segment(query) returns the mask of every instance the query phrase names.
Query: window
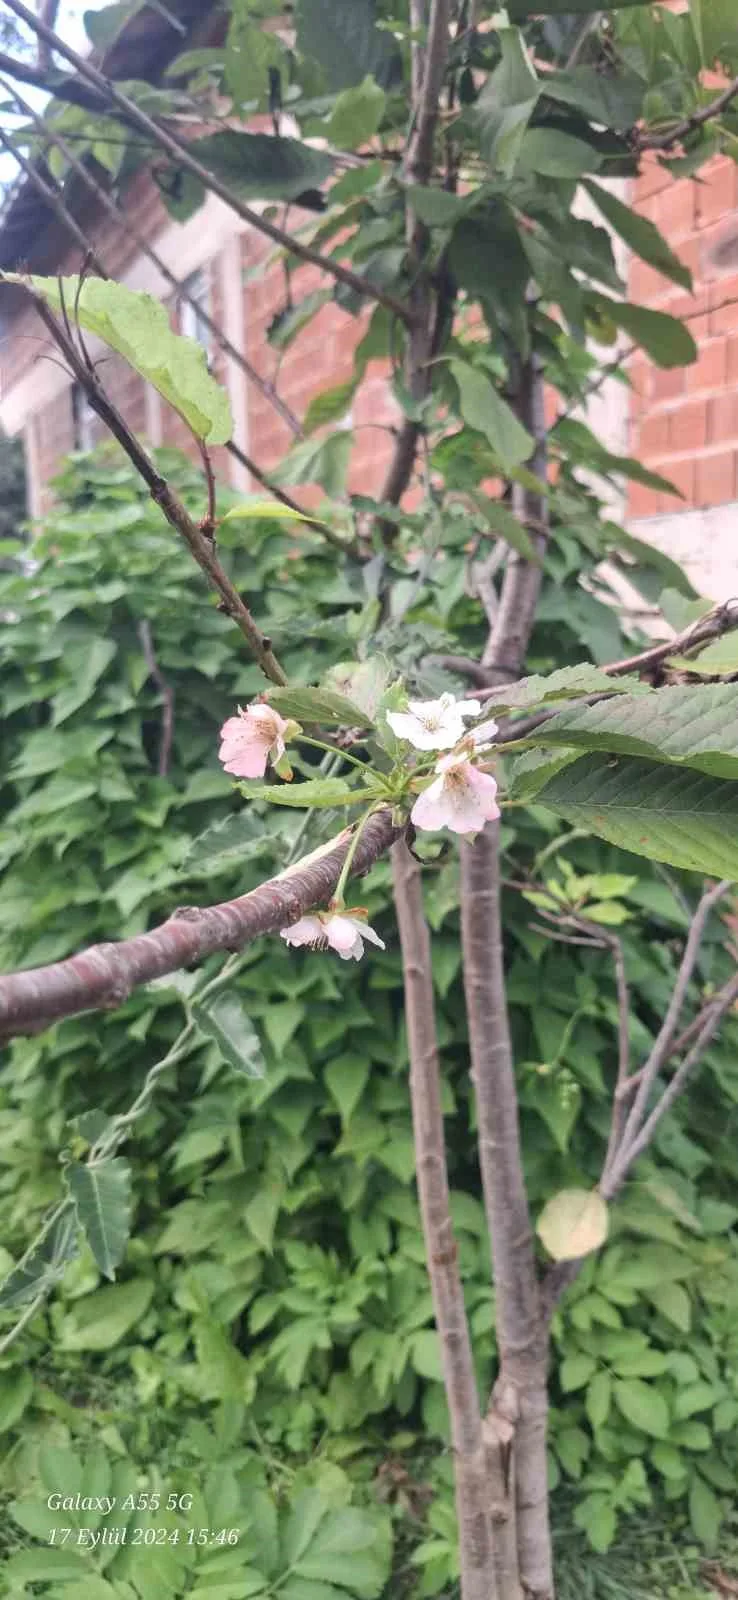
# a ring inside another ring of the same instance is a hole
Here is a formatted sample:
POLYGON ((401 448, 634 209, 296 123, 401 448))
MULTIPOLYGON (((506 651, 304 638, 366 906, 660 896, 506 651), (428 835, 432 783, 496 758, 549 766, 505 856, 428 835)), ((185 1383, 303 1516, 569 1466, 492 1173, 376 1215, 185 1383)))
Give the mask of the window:
POLYGON ((182 289, 189 296, 187 300, 180 298, 179 307, 179 319, 181 334, 196 340, 209 354, 211 345, 210 330, 202 313, 206 316, 210 316, 210 285, 208 269, 200 269, 187 277, 182 284, 182 289))

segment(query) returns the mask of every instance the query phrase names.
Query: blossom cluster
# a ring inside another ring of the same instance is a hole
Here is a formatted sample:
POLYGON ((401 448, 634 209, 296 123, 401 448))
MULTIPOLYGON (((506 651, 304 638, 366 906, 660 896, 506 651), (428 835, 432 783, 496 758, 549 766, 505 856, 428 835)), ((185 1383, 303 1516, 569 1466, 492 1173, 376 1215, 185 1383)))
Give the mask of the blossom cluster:
MULTIPOLYGON (((495 722, 489 720, 469 730, 464 724, 482 713, 478 700, 458 700, 446 693, 434 701, 409 701, 406 710, 385 711, 386 722, 396 738, 418 752, 439 752, 431 773, 422 766, 409 779, 417 795, 409 815, 413 825, 420 830, 448 829, 455 834, 474 834, 499 816, 496 779, 478 763, 489 750, 498 730, 495 722)), ((241 709, 222 726, 219 757, 227 773, 249 779, 264 777, 269 763, 285 776, 291 776, 285 760, 287 742, 301 732, 300 724, 285 719, 270 705, 258 702, 241 709)), ((383 941, 367 923, 364 908, 345 909, 338 886, 338 897, 327 910, 307 914, 280 934, 289 946, 332 950, 344 960, 361 959, 365 940, 383 949, 383 941)))

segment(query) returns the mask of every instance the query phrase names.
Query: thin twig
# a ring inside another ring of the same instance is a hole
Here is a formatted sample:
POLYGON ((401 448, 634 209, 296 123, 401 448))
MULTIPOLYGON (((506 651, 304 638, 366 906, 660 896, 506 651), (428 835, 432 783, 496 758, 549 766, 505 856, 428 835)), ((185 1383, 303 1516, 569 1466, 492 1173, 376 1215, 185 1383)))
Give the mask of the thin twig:
POLYGON ((90 258, 95 270, 105 279, 108 275, 99 258, 91 247, 89 241, 77 224, 60 198, 55 188, 46 182, 39 171, 16 148, 10 139, 0 129, 0 147, 12 156, 26 177, 61 223, 72 235, 85 256, 90 258))
POLYGON ((68 61, 86 82, 90 83, 133 124, 153 137, 163 149, 251 226, 300 259, 313 265, 361 295, 384 305, 405 323, 413 322, 411 312, 406 304, 341 264, 319 253, 281 230, 264 216, 247 205, 192 155, 189 146, 146 114, 107 77, 70 47, 57 33, 50 29, 19 0, 6 0, 7 7, 68 61))
POLYGON ((691 133, 719 115, 728 107, 738 94, 738 76, 735 76, 718 97, 674 126, 670 131, 660 135, 645 133, 636 130, 634 140, 639 150, 663 150, 672 148, 676 144, 680 143, 691 133))
POLYGON ((213 544, 196 524, 164 478, 157 471, 149 457, 103 389, 97 373, 89 370, 73 343, 40 296, 31 294, 37 311, 94 409, 125 451, 169 523, 180 535, 220 596, 223 608, 240 629, 265 676, 279 686, 287 681, 282 668, 244 601, 218 560, 213 544))
POLYGON ((150 624, 147 619, 139 622, 138 631, 145 659, 150 675, 156 684, 162 697, 163 706, 158 758, 158 777, 167 778, 173 735, 174 701, 174 691, 164 676, 158 662, 154 647, 150 624))
MULTIPOLYGON (((118 224, 153 264, 181 301, 195 309, 200 320, 215 339, 221 350, 239 365, 248 379, 274 408, 296 436, 301 434, 301 424, 270 382, 259 374, 242 352, 236 348, 209 314, 170 269, 142 232, 138 229, 132 216, 123 209, 95 178, 86 164, 71 149, 65 138, 36 114, 14 85, 3 85, 12 95, 39 134, 63 155, 70 167, 80 178, 114 222, 118 224)), ((65 217, 65 226, 69 227, 75 219, 65 217)), ((97 263, 102 276, 108 275, 97 263)))

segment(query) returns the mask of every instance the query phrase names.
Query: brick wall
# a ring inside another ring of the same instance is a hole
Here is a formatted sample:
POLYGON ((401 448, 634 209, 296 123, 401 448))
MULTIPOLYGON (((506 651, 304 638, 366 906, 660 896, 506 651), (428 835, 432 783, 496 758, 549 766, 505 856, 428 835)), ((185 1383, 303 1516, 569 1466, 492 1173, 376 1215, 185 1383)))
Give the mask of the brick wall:
POLYGON ((653 159, 636 182, 630 202, 664 232, 673 248, 694 274, 691 296, 635 258, 630 262, 629 291, 632 300, 687 319, 698 347, 698 360, 686 369, 660 370, 638 353, 628 364, 633 390, 630 425, 630 453, 674 482, 684 497, 682 501, 639 485, 631 485, 627 509, 633 519, 719 506, 738 499, 738 183, 738 164, 726 157, 717 157, 694 179, 675 179, 653 159))

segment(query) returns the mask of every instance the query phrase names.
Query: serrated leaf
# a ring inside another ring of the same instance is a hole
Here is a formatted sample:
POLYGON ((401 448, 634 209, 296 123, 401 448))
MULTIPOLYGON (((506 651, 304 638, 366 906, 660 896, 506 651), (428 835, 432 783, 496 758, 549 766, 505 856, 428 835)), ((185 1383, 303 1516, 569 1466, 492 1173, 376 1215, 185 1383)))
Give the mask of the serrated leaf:
POLYGON ((239 792, 247 799, 263 799, 269 803, 304 808, 323 808, 356 804, 375 797, 374 791, 353 789, 342 779, 325 778, 290 784, 276 785, 263 784, 258 780, 238 783, 239 792))
POLYGON ((64 1170, 64 1182, 73 1200, 78 1221, 85 1234, 97 1264, 104 1276, 112 1280, 125 1253, 130 1233, 132 1204, 131 1193, 131 1169, 122 1157, 90 1164, 76 1162, 68 1163, 64 1170))
POLYGON ((459 389, 461 415, 468 425, 486 437, 506 474, 514 472, 533 453, 534 441, 505 400, 500 395, 489 377, 467 362, 452 360, 449 367, 459 389))
POLYGON ((592 833, 638 855, 719 878, 738 878, 738 782, 727 782, 684 767, 674 767, 623 757, 589 755, 563 768, 538 791, 535 800, 577 826, 587 827, 592 833))
POLYGON ((738 672, 738 629, 712 642, 697 654, 688 656, 679 656, 668 658, 667 664, 675 667, 702 675, 719 677, 731 675, 738 672))
POLYGON ((590 297, 601 313, 644 349, 654 362, 662 368, 680 367, 693 363, 697 358, 697 347, 690 331, 684 323, 665 313, 627 302, 615 301, 598 293, 591 293, 590 297))
MULTIPOLYGON (((591 662, 586 662, 559 669, 547 675, 532 675, 497 689, 485 699, 485 716, 494 711, 530 710, 559 700, 602 692, 616 696, 621 694, 644 695, 651 693, 650 686, 631 676, 613 678, 591 662)), ((510 737, 515 732, 513 723, 510 737)))
POLYGON ((691 271, 674 253, 665 238, 652 221, 625 204, 611 191, 591 181, 585 181, 584 187, 608 223, 637 255, 655 269, 690 292, 692 285, 691 271))
POLYGON ((536 1230, 545 1247, 554 1260, 575 1260, 600 1247, 607 1237, 609 1221, 607 1204, 596 1190, 570 1189, 561 1191, 547 1202, 539 1218, 536 1230))
POLYGON ((56 278, 26 277, 22 274, 1 274, 3 280, 28 286, 58 312, 64 304, 70 317, 122 356, 181 416, 197 437, 210 444, 224 444, 231 438, 232 424, 228 394, 208 372, 206 353, 198 342, 173 333, 166 307, 151 296, 113 281, 88 276, 81 285, 77 277, 56 278))
POLYGON ((350 1582, 351 1592, 363 1600, 377 1600, 389 1576, 391 1553, 391 1540, 387 1519, 358 1508, 350 1506, 331 1512, 320 1524, 307 1549, 294 1566, 295 1576, 340 1585, 350 1582))
POLYGON ((531 743, 547 745, 551 743, 643 757, 652 761, 689 766, 715 777, 738 778, 738 685, 728 684, 669 686, 655 691, 646 699, 627 696, 590 706, 564 710, 531 737, 531 743))
POLYGON ((241 999, 233 990, 221 990, 199 1002, 195 1000, 191 1007, 192 1017, 202 1035, 214 1041, 224 1059, 238 1072, 249 1078, 263 1078, 266 1070, 260 1039, 241 999))
POLYGON ((619 1409, 628 1422, 638 1429, 658 1439, 665 1439, 669 1432, 669 1413, 666 1401, 661 1393, 653 1386, 637 1378, 616 1379, 613 1386, 614 1397, 619 1409))
POLYGON ((182 875, 211 876, 265 854, 276 856, 281 855, 289 844, 289 823, 282 817, 256 815, 252 810, 244 809, 213 824, 194 840, 182 862, 182 875))
POLYGON ((370 714, 357 703, 346 696, 331 689, 296 687, 270 690, 266 697, 282 716, 306 723, 319 723, 339 727, 372 727, 374 722, 370 714))

